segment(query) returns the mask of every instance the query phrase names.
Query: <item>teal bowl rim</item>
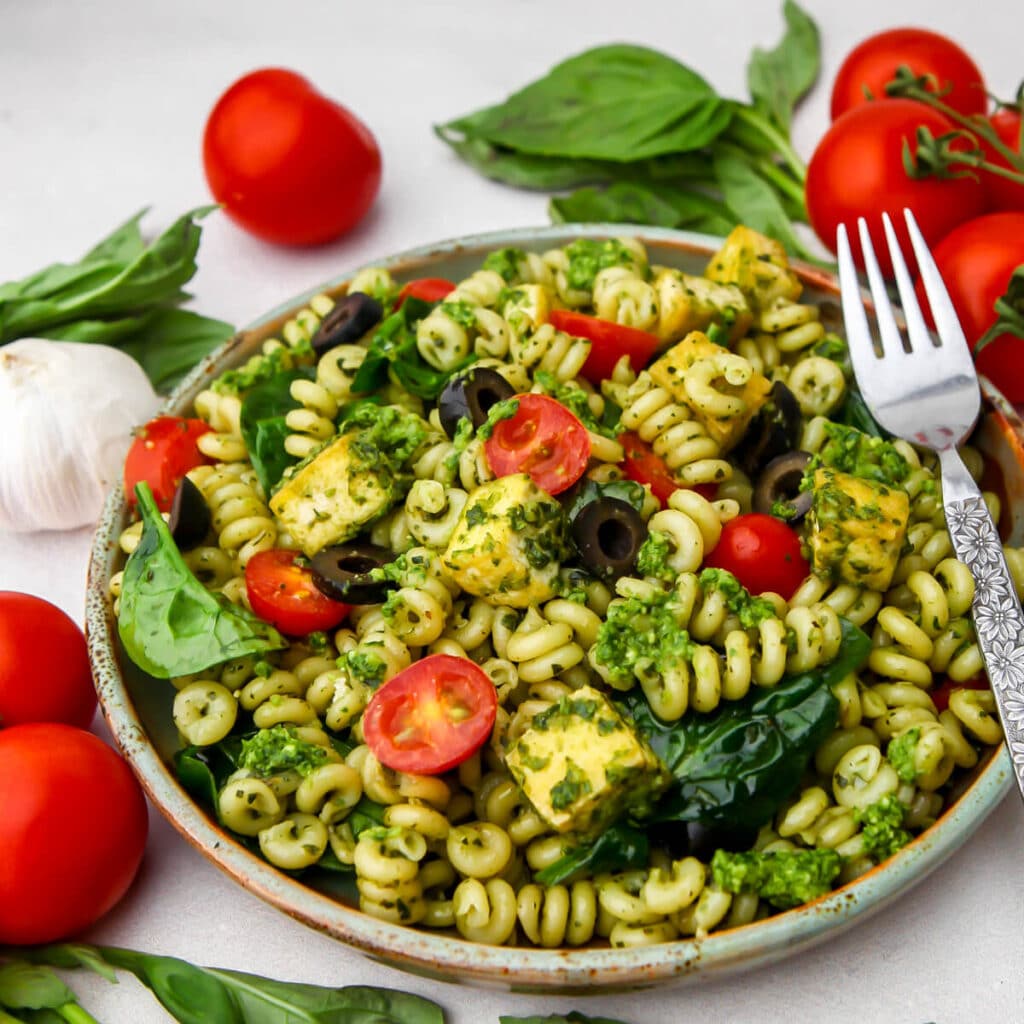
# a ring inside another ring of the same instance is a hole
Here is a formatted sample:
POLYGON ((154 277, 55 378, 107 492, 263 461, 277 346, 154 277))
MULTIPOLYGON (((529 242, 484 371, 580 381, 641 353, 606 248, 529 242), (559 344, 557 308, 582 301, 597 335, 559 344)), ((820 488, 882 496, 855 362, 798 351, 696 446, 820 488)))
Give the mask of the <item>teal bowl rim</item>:
MULTIPOLYGON (((876 913, 924 879, 962 845, 1012 788, 1012 771, 1004 744, 994 751, 938 821, 882 865, 812 903, 735 929, 636 948, 543 949, 512 946, 491 947, 420 929, 383 922, 279 872, 235 841, 184 791, 149 739, 122 677, 117 650, 117 632, 107 596, 108 582, 119 554, 117 540, 124 523, 124 493, 119 485, 108 496, 91 548, 86 592, 85 631, 102 711, 116 741, 155 806, 197 850, 246 889, 292 917, 387 965, 441 980, 521 991, 569 994, 636 989, 661 984, 708 980, 774 963, 821 942, 876 913)), ((584 237, 632 236, 692 253, 709 254, 722 240, 713 236, 630 224, 560 225, 491 231, 412 248, 372 264, 408 274, 437 260, 509 245, 527 247, 584 237)), ((183 408, 216 372, 225 367, 250 332, 263 329, 306 304, 313 295, 342 286, 359 267, 283 303, 256 320, 200 364, 166 401, 165 410, 183 408)), ((793 261, 807 284, 837 294, 835 278, 821 269, 793 261)), ((996 393, 993 401, 1005 415, 1013 412, 996 393)))

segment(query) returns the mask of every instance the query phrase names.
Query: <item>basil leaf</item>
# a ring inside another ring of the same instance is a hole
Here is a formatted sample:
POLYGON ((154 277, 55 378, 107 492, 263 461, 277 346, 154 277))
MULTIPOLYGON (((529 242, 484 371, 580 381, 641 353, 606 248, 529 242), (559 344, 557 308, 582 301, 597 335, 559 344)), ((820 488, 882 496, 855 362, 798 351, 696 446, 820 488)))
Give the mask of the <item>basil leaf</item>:
POLYGON ((797 787, 810 757, 836 724, 839 704, 829 688, 864 663, 872 646, 869 637, 846 620, 842 620, 843 639, 837 656, 829 665, 786 678, 769 690, 754 690, 740 701, 725 703, 708 715, 688 715, 674 723, 664 723, 654 715, 642 693, 630 692, 624 702, 637 725, 674 776, 674 782, 654 807, 653 820, 755 828, 766 822, 797 787))
POLYGON ((189 674, 240 656, 283 648, 287 644, 278 632, 246 610, 207 590, 192 574, 178 550, 145 482, 135 488, 144 529, 138 546, 129 558, 124 571, 118 629, 126 653, 139 668, 153 677, 166 678, 189 674))
POLYGON ((139 225, 147 210, 145 208, 134 215, 99 242, 83 257, 82 262, 97 260, 111 260, 122 263, 130 262, 139 256, 146 248, 139 225))
POLYGON ((44 966, 15 961, 0 965, 0 1006, 12 1009, 31 1009, 56 1008, 75 1002, 74 994, 52 970, 44 966))
POLYGON ((557 65, 549 73, 508 98, 505 102, 442 125, 442 129, 532 154, 629 162, 659 155, 698 149, 709 144, 728 126, 731 116, 726 104, 700 75, 665 54, 640 46, 616 44, 591 48, 557 65))
POLYGON ((252 464, 265 494, 270 494, 282 478, 286 469, 300 461, 285 450, 285 440, 292 432, 285 420, 287 412, 300 407, 301 403, 291 396, 290 387, 294 379, 315 379, 315 371, 309 368, 299 368, 277 373, 268 380, 253 387, 245 395, 239 416, 241 433, 249 453, 252 464))
POLYGON ((582 845, 572 850, 547 867, 536 873, 536 880, 543 885, 552 885, 566 881, 578 872, 585 871, 590 875, 646 866, 650 848, 647 836, 636 828, 622 823, 616 823, 603 832, 591 843, 582 845))
POLYGON ((820 41, 817 26, 792 0, 786 0, 783 9, 787 29, 780 43, 772 50, 754 49, 747 70, 748 89, 755 105, 762 109, 775 123, 786 131, 790 128, 793 112, 798 102, 810 89, 817 77, 820 69, 820 41))

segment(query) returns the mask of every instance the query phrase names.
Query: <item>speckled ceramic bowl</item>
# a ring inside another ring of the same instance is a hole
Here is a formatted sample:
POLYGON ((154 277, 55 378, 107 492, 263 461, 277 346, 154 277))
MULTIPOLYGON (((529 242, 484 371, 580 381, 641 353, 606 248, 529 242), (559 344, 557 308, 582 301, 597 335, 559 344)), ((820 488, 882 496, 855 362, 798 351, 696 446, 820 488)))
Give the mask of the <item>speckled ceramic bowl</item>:
MULTIPOLYGON (((882 866, 812 904, 734 930, 640 949, 590 948, 554 950, 476 945, 451 936, 382 922, 329 895, 281 873, 240 845, 184 791, 175 776, 170 762, 179 742, 171 717, 172 687, 141 674, 122 652, 107 595, 108 580, 122 564, 117 541, 126 520, 125 498, 120 488, 110 495, 95 537, 88 578, 86 630, 101 706, 115 737, 155 805, 202 854, 246 888, 289 915, 383 962, 422 974, 475 984, 559 993, 637 988, 668 982, 695 981, 772 963, 824 940, 891 902, 937 867, 967 839, 1013 785, 1009 762, 1002 746, 983 760, 938 822, 882 866)), ((459 279, 477 267, 486 251, 510 245, 540 251, 582 236, 636 235, 644 240, 652 261, 699 273, 719 241, 709 237, 648 228, 590 225, 505 231, 438 243, 381 261, 399 281, 424 275, 459 279)), ((1024 543, 1024 454, 1014 410, 988 387, 986 413, 976 439, 1001 474, 1011 512, 1002 528, 1015 544, 1024 543)), ((268 314, 235 337, 196 370, 171 398, 170 411, 183 413, 208 380, 249 356, 316 292, 342 289, 349 273, 268 314)), ((837 298, 837 285, 831 275, 800 267, 810 299, 821 301, 837 298)))

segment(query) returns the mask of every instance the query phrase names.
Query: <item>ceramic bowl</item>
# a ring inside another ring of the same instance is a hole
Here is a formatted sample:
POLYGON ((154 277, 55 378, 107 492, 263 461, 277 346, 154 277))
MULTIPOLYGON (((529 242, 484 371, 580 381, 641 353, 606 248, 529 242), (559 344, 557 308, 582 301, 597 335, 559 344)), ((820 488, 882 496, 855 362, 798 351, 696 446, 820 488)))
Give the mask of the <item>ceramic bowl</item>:
MULTIPOLYGON (((552 993, 632 989, 671 982, 694 981, 766 965, 828 939, 899 897, 957 850, 1011 787, 1012 774, 1004 747, 989 753, 965 781, 939 821, 880 867, 813 903, 734 930, 642 948, 586 948, 553 950, 519 947, 488 947, 443 934, 385 923, 363 913, 339 896, 320 891, 282 873, 243 847, 188 795, 176 779, 170 761, 180 742, 171 718, 172 686, 143 675, 122 653, 107 593, 110 577, 124 562, 116 541, 127 520, 124 494, 119 488, 110 495, 95 536, 88 575, 86 630, 101 707, 115 738, 157 809, 207 858, 243 886, 287 914, 389 965, 447 980, 552 993)), ((699 273, 721 240, 705 236, 625 225, 564 226, 511 230, 441 242, 380 261, 399 280, 435 275, 457 280, 477 268, 486 252, 506 245, 541 251, 583 236, 635 235, 645 242, 651 261, 699 273)), ((1003 535, 1018 544, 1024 542, 1024 460, 1015 411, 987 385, 985 413, 976 438, 1000 476, 1007 498, 1003 535)), ((318 291, 341 292, 350 272, 267 314, 232 339, 194 371, 170 399, 169 411, 184 414, 200 389, 223 370, 249 357, 318 291)), ((832 303, 838 297, 835 278, 819 270, 797 264, 810 300, 832 303)))

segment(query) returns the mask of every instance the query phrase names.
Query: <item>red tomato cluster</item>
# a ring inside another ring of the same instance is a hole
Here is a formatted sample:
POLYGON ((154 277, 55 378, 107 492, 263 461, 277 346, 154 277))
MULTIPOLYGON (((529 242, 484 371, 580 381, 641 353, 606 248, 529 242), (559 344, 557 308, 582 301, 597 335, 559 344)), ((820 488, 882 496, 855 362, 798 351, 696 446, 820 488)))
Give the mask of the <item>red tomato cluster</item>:
POLYGON ((148 827, 146 803, 141 788, 127 763, 108 745, 87 730, 97 704, 82 630, 60 609, 37 596, 0 591, 0 791, 3 795, 3 826, 0 837, 0 944, 34 944, 70 938, 94 923, 120 900, 134 879, 144 852, 148 827))
MULTIPOLYGON (((892 272, 880 233, 882 213, 889 213, 905 250, 910 251, 901 211, 910 208, 933 252, 980 368, 1011 401, 1024 403, 1024 338, 1015 330, 977 343, 997 321, 994 302, 1006 294, 1013 271, 1024 265, 1024 174, 998 146, 1022 155, 1021 115, 1019 109, 1000 107, 990 111, 987 87, 976 63, 952 40, 922 28, 899 28, 870 36, 849 53, 834 80, 831 101, 833 122, 812 155, 805 184, 809 220, 823 242, 833 248, 839 223, 852 227, 863 216, 871 228, 883 273, 892 272), (936 140, 950 135, 949 149, 955 160, 963 153, 965 162, 953 164, 946 175, 909 176, 904 160, 905 152, 915 163, 920 152, 918 130, 924 127, 936 140), (934 99, 887 98, 886 86, 904 67, 934 99), (1016 181, 1001 175, 993 167, 1016 173, 1016 181)), ((855 230, 850 233, 855 259, 863 266, 855 230)))

